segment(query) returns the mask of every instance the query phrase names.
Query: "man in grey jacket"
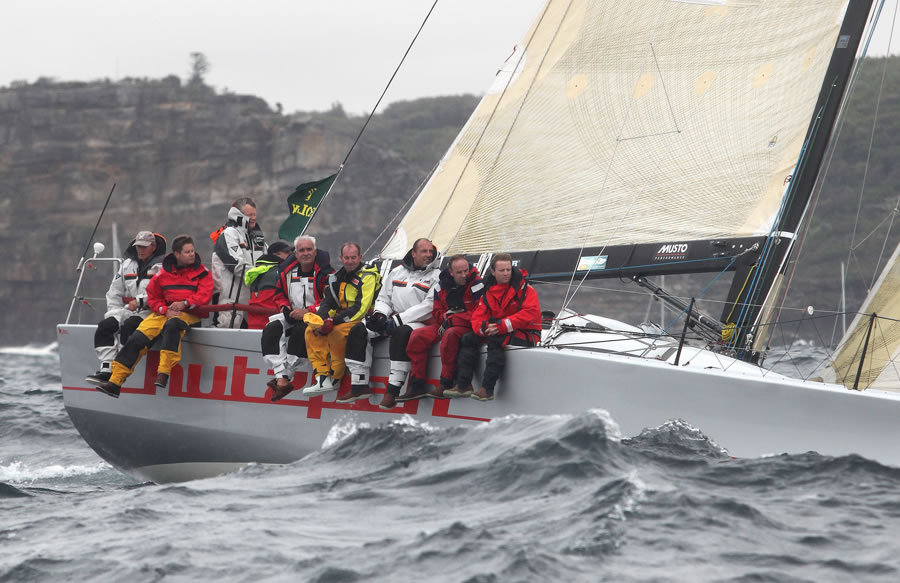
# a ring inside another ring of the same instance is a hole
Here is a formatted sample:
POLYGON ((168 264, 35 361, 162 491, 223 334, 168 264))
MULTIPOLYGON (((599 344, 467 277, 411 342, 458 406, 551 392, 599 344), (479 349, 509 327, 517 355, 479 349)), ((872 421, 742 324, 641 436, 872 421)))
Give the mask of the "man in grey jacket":
POLYGON ((100 369, 92 376, 101 380, 108 380, 111 374, 111 363, 123 345, 145 317, 151 313, 146 301, 146 288, 151 279, 161 268, 161 263, 166 253, 166 241, 163 236, 149 231, 139 231, 125 250, 124 255, 106 293, 107 310, 104 319, 98 323, 94 338, 95 350, 100 361, 100 369))
MULTIPOLYGON (((257 223, 256 203, 250 197, 242 197, 235 201, 229 210, 226 225, 213 235, 215 243, 211 262, 214 286, 214 302, 221 304, 229 304, 249 300, 249 290, 244 282, 244 274, 254 267, 256 260, 265 253, 267 248, 264 235, 257 223)), ((218 313, 217 326, 227 328, 240 328, 245 316, 241 311, 224 311, 218 313)))

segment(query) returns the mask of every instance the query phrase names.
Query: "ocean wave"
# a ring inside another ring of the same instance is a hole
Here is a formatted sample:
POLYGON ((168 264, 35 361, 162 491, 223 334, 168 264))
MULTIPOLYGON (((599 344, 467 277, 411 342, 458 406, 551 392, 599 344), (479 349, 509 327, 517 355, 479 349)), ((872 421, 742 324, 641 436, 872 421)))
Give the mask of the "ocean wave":
POLYGON ((37 481, 91 475, 110 470, 111 466, 104 462, 87 465, 74 464, 70 465, 62 465, 56 464, 45 466, 39 466, 29 465, 20 461, 14 461, 6 465, 0 465, 0 481, 20 484, 24 483, 29 484, 37 481))
POLYGON ((627 445, 631 450, 650 457, 667 465, 693 464, 704 463, 708 460, 725 459, 730 459, 730 455, 727 450, 719 445, 697 428, 680 418, 668 421, 657 427, 644 429, 640 434, 634 437, 624 439, 623 444, 627 445))
POLYGON ((0 482, 0 498, 7 498, 30 497, 30 494, 23 491, 8 483, 0 482))
POLYGON ((27 356, 58 356, 58 342, 54 341, 49 344, 41 346, 32 345, 0 347, 0 354, 27 356))

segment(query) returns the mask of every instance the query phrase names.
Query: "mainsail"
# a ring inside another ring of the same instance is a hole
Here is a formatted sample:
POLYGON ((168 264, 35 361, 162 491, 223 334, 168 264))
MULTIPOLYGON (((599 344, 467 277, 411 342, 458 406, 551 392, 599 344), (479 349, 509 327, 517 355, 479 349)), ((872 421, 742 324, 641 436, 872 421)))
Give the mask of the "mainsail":
POLYGON ((830 365, 825 372, 825 380, 861 390, 870 388, 896 391, 900 391, 900 305, 900 245, 898 245, 841 341, 830 365))
POLYGON ((385 258, 401 258, 416 237, 429 237, 446 253, 525 252, 535 250, 572 250, 562 268, 575 269, 583 250, 652 243, 673 245, 657 254, 663 258, 685 258, 688 241, 768 236, 801 153, 832 53, 843 46, 839 35, 847 3, 843 0, 740 1, 694 0, 617 1, 550 0, 503 69, 382 252, 385 258))

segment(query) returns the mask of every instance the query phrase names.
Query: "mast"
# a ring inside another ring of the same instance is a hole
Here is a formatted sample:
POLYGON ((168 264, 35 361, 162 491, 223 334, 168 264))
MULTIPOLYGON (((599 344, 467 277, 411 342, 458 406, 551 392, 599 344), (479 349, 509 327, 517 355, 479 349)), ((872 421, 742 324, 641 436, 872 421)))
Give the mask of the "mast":
POLYGON ((737 356, 749 361, 759 357, 753 348, 762 345, 762 339, 770 334, 771 326, 761 326, 767 309, 774 307, 775 298, 782 292, 781 285, 795 245, 801 224, 807 214, 823 161, 832 143, 832 138, 846 99, 857 61, 856 56, 868 22, 873 0, 850 0, 812 117, 802 151, 782 204, 782 208, 757 262, 739 266, 735 273, 722 316, 723 322, 735 324, 735 331, 728 345, 739 350, 737 356))

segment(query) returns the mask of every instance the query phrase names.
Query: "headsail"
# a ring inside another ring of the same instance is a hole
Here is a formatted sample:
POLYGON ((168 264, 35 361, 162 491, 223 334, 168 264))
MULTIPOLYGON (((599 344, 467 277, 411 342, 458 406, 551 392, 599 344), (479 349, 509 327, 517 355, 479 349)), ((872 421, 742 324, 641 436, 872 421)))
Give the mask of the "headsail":
POLYGON ((825 380, 861 390, 871 388, 896 391, 900 391, 900 297, 900 245, 898 245, 838 346, 831 364, 825 371, 825 380), (876 316, 873 321, 873 312, 876 316))
POLYGON ((414 239, 426 235, 448 252, 473 254, 496 251, 575 250, 561 268, 574 269, 582 251, 610 246, 756 237, 768 234, 799 156, 844 16, 845 0, 799 0, 776 2, 732 2, 679 0, 629 1, 550 0, 451 148, 383 251, 385 257, 400 258, 414 239))

